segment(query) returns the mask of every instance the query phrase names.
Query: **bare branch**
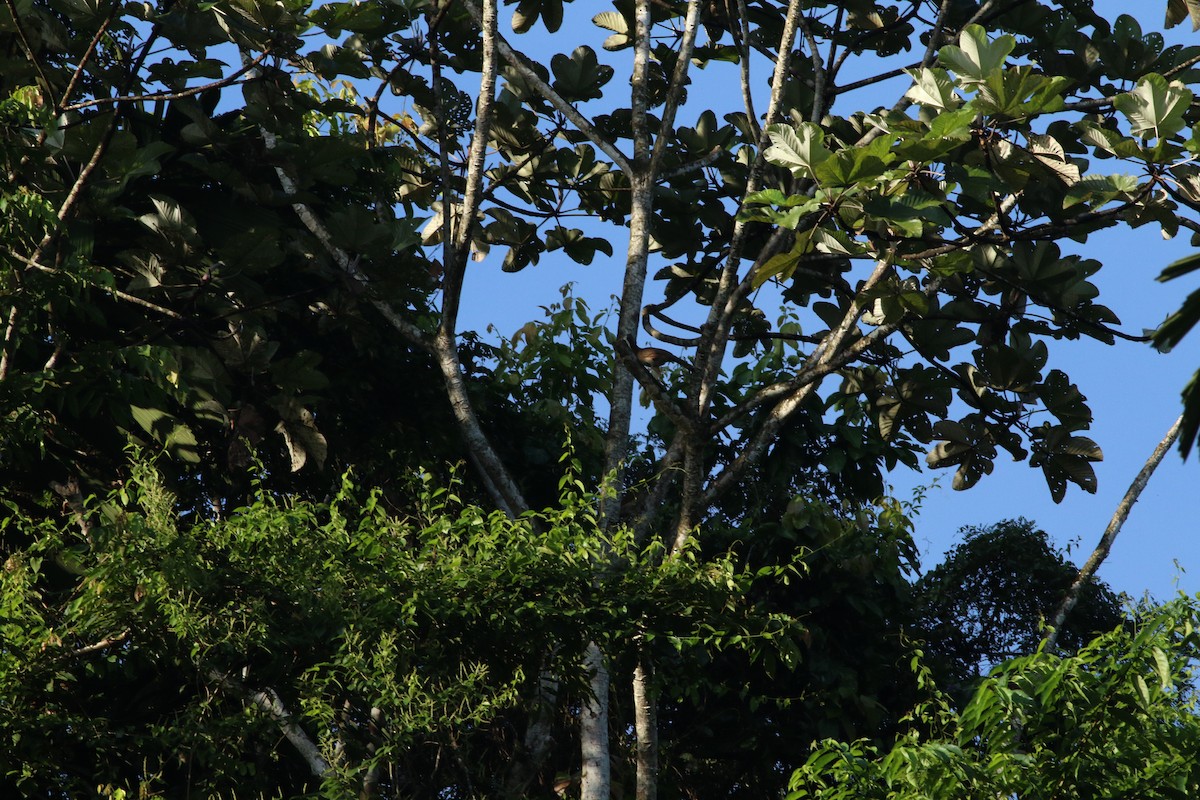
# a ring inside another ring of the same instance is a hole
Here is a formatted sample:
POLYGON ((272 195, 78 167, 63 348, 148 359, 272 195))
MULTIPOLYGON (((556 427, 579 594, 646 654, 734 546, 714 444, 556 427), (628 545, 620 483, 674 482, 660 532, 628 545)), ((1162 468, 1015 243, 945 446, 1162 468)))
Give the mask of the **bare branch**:
POLYGON ((826 88, 826 70, 819 49, 818 44, 806 17, 802 13, 798 18, 797 22, 810 52, 810 59, 813 65, 814 73, 813 85, 814 97, 810 112, 809 119, 814 122, 819 122, 824 113, 824 103, 826 88))
POLYGON ((85 51, 55 107, 61 111, 67 103, 77 83, 82 76, 89 61, 94 54, 99 43, 118 12, 122 9, 122 3, 112 2, 107 16, 97 30, 85 51))
POLYGON ((329 770, 329 765, 322 755, 319 748, 301 727, 287 709, 275 691, 269 687, 262 690, 250 689, 228 674, 215 670, 210 670, 209 677, 224 687, 234 690, 264 712, 276 723, 280 730, 308 765, 313 775, 319 777, 329 770))
MULTIPOLYGON (((677 111, 684 87, 688 80, 688 73, 697 32, 700 12, 700 0, 689 0, 685 18, 683 35, 671 81, 672 90, 667 97, 649 169, 652 175, 657 173, 657 169, 671 136, 677 111)), ((709 154, 714 158, 720 153, 718 148, 709 154)))
MULTIPOLYGON (((722 271, 716 296, 709 312, 706 324, 712 334, 707 344, 698 351, 696 360, 698 393, 696 400, 696 411, 702 415, 710 402, 715 386, 715 378, 722 362, 732 315, 729 301, 737 286, 737 275, 749 223, 739 219, 735 224, 726 263, 722 271)), ((791 61, 803 6, 802 0, 790 0, 783 27, 771 85, 771 97, 766 116, 766 126, 773 124, 781 114, 784 91, 790 72, 791 61)), ((765 151, 770 142, 760 135, 756 155, 747 180, 746 196, 757 190, 761 172, 765 164, 765 151)))
MULTIPOLYGON (((102 291, 106 292, 121 300, 139 305, 169 318, 177 320, 184 320, 184 316, 172 310, 114 288, 101 287, 102 291)), ((21 262, 34 269, 51 274, 61 274, 62 270, 45 265, 30 258, 22 256, 8 248, 5 248, 5 254, 21 262)))
POLYGON ((647 482, 654 487, 643 498, 633 519, 633 528, 635 541, 640 546, 644 546, 650 534, 650 528, 656 514, 666 501, 667 495, 680 473, 685 438, 689 438, 687 433, 681 430, 676 435, 664 454, 658 459, 658 473, 647 482))
POLYGON ((1116 538, 1120 532, 1132 509, 1159 465, 1178 437, 1184 419, 1180 416, 1157 445, 1123 496, 1100 540, 1083 566, 1054 614, 1044 641, 1046 650, 1054 648, 1066 618, 1075 607, 1085 586, 1090 583, 1098 569, 1107 557, 1116 538))
POLYGON ((655 173, 660 180, 668 179, 700 170, 716 161, 724 151, 718 147, 714 147, 709 153, 699 158, 671 169, 655 173))
POLYGON ((927 66, 932 64, 937 53, 945 24, 947 12, 953 0, 942 0, 935 23, 930 33, 929 41, 920 66, 927 66))
POLYGON ((113 636, 105 638, 91 644, 73 650, 71 654, 74 656, 83 656, 106 649, 111 646, 124 641, 129 637, 130 631, 126 630, 113 636))
MULTIPOLYGON (((713 479, 703 495, 703 500, 708 503, 738 481, 746 470, 762 456, 784 422, 807 398, 838 361, 843 345, 864 311, 862 304, 856 300, 850 305, 839 324, 809 356, 802 373, 810 373, 813 377, 779 401, 734 461, 713 479)), ((856 293, 859 299, 878 284, 891 269, 892 261, 890 256, 878 260, 874 269, 856 293)))
POLYGON ((4 337, 0 354, 0 383, 6 379, 10 368, 12 352, 16 335, 16 330, 20 315, 18 304, 14 301, 11 305, 5 327, 4 337))
POLYGON ((741 34, 738 42, 740 53, 739 62, 742 96, 748 123, 756 140, 762 140, 762 129, 755 112, 750 82, 750 46, 749 41, 750 35, 746 0, 737 0, 739 19, 741 34))
POLYGON ((169 100, 175 100, 197 95, 203 92, 232 85, 238 82, 238 79, 255 68, 269 55, 270 51, 264 50, 261 54, 243 65, 243 67, 229 76, 209 83, 182 90, 103 98, 99 98, 63 106, 62 111, 72 111, 86 108, 137 102, 169 100))
POLYGON ((42 68, 41 62, 34 52, 21 23, 22 17, 15 4, 14 0, 4 0, 5 5, 10 14, 22 50, 26 58, 37 74, 46 95, 46 100, 50 100, 53 96, 53 87, 42 68))
MULTIPOLYGON (((470 402, 452 333, 440 328, 432 341, 415 325, 407 320, 387 301, 377 296, 367 277, 360 271, 358 257, 351 258, 349 254, 335 244, 328 229, 306 204, 297 202, 291 206, 305 226, 350 279, 364 289, 369 301, 393 328, 414 347, 432 354, 442 372, 450 405, 465 441, 473 463, 488 492, 499 508, 512 518, 529 508, 522 495, 487 438, 470 402)), ((276 174, 286 195, 293 197, 298 193, 295 182, 282 166, 275 166, 276 174)), ((267 151, 273 151, 278 146, 274 133, 260 127, 267 151)))

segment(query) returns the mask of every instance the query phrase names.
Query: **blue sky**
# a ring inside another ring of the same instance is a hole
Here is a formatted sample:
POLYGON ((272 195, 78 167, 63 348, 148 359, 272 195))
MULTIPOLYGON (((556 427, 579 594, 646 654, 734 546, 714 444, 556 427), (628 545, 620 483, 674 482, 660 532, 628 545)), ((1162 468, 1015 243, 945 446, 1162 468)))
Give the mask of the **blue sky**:
MULTIPOLYGON (((1096 465, 1100 491, 1091 496, 1071 486, 1062 504, 1052 502, 1040 472, 1024 464, 998 460, 995 471, 968 492, 955 492, 949 488, 950 473, 897 471, 891 478, 897 494, 906 498, 916 485, 928 485, 940 477, 940 485, 929 489, 915 532, 925 567, 935 565, 963 526, 992 524, 1006 518, 1024 517, 1034 521, 1081 563, 1098 540, 1129 483, 1179 413, 1179 392, 1200 362, 1199 333, 1170 354, 1162 356, 1145 345, 1123 342, 1110 347, 1092 342, 1052 343, 1052 363, 1068 372, 1089 400, 1096 419, 1091 434, 1103 448, 1106 460, 1096 465)), ((1200 540, 1193 528, 1200 505, 1200 460, 1194 456, 1186 465, 1173 450, 1159 469, 1129 519, 1100 574, 1115 589, 1136 597, 1149 592, 1163 600, 1179 589, 1193 594, 1200 590, 1200 540)), ((1164 266, 1192 251, 1186 234, 1166 242, 1155 225, 1134 230, 1116 229, 1093 235, 1085 245, 1064 241, 1062 249, 1102 261, 1105 266, 1094 279, 1101 291, 1100 301, 1116 311, 1127 332, 1156 327, 1197 284, 1195 280, 1162 285, 1154 280, 1164 266)), ((463 326, 478 329, 492 322, 506 335, 540 314, 538 306, 559 301, 559 286, 572 280, 594 309, 604 308, 619 289, 622 241, 614 241, 617 257, 606 263, 601 256, 588 268, 552 256, 514 276, 499 273, 499 251, 471 269, 464 289, 463 326)), ((1145 30, 1161 30, 1166 0, 1135 4, 1097 0, 1096 11, 1113 20, 1119 13, 1134 13, 1145 30)), ((530 51, 555 50, 552 43, 527 36, 514 39, 514 46, 530 51)), ((1183 24, 1167 34, 1168 42, 1200 43, 1200 37, 1183 24)), ((597 50, 605 32, 591 28, 570 31, 572 44, 585 32, 597 50)), ((680 118, 683 125, 704 109, 696 91, 680 118)), ((891 102, 907 85, 906 79, 887 87, 879 102, 891 102)), ((581 13, 584 3, 567 6, 568 16, 581 13)), ((715 76, 701 72, 693 78, 698 84, 715 76)), ((614 90, 622 84, 619 76, 610 85, 614 90)))

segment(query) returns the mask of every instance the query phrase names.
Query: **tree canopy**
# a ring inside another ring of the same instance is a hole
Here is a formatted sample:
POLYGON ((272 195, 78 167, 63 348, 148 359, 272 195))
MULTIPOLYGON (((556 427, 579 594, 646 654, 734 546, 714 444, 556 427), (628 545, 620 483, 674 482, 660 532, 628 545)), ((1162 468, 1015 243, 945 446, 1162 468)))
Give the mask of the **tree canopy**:
MULTIPOLYGON (((921 673, 895 671, 933 628, 913 609, 911 510, 885 493, 887 471, 901 465, 951 470, 954 489, 976 487, 1005 455, 1041 471, 1053 500, 1096 488, 1090 406, 1061 363, 1062 340, 1150 340, 1123 327, 1092 283, 1103 262, 1085 246, 1091 233, 1118 225, 1200 233, 1198 47, 1169 47, 1130 17, 1102 18, 1088 1, 618 1, 607 7, 553 0, 94 2, 4 0, 0 20, 0 476, 4 489, 4 679, 19 707, 5 779, 26 791, 213 791, 444 796, 613 793, 750 796, 779 791, 817 738, 889 740, 927 687, 921 673), (490 259, 509 273, 569 262, 611 276, 612 304, 570 291, 510 337, 461 314, 463 291, 490 259), (80 773, 43 771, 60 741, 86 729, 80 773), (751 729, 735 744, 717 722, 751 729), (292 750, 270 746, 265 730, 279 731, 292 750)), ((1196 322, 1188 299, 1155 340, 1171 346, 1196 322)), ((1168 23, 1200 18, 1192 0, 1168 4, 1168 23)), ((1108 639, 1096 658, 1120 660, 1126 640, 1108 639)), ((1019 569, 1040 593, 1055 580, 1019 569)), ((1198 409, 1181 440, 1195 440, 1198 409)))

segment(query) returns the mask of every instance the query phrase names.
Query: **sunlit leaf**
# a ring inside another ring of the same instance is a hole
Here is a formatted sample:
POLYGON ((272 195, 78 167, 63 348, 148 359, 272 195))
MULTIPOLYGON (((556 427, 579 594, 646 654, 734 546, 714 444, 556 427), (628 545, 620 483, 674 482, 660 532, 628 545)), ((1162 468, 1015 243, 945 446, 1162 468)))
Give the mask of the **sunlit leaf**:
POLYGON ((1118 95, 1113 104, 1128 120, 1134 135, 1150 138, 1163 138, 1175 134, 1184 127, 1184 114, 1188 109, 1194 94, 1177 81, 1168 82, 1166 78, 1154 73, 1142 76, 1134 90, 1118 95))

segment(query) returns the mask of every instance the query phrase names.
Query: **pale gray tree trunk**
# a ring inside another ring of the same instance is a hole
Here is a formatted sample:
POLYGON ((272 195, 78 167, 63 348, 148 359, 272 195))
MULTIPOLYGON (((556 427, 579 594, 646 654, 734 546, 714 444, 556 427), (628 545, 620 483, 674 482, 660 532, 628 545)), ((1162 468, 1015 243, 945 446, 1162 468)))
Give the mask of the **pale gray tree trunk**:
POLYGON ((590 643, 585 654, 584 665, 588 671, 590 691, 582 706, 580 723, 582 765, 581 784, 581 800, 607 800, 611 793, 611 768, 608 731, 608 723, 610 676, 600 648, 596 644, 590 643))
POLYGON ((633 686, 636 744, 636 800, 657 800, 658 770, 658 740, 656 698, 653 692, 653 666, 648 653, 642 651, 634 672, 633 686))

